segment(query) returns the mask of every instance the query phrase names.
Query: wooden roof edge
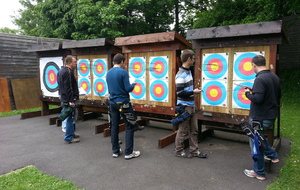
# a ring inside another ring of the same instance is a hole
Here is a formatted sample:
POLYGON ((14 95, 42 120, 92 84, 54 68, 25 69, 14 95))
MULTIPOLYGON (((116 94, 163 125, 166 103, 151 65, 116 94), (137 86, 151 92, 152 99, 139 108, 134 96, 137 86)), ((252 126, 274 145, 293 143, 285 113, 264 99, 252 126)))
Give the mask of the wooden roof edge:
POLYGON ((95 47, 110 45, 114 46, 114 42, 108 39, 104 38, 99 38, 97 39, 79 40, 74 40, 63 42, 62 47, 62 49, 82 48, 95 47))
POLYGON ((133 45, 144 44, 154 43, 165 42, 169 42, 173 41, 178 40, 183 43, 190 47, 192 46, 190 42, 189 42, 175 31, 170 31, 168 32, 156 33, 137 35, 133 36, 119 37, 115 39, 115 46, 133 45))
POLYGON ((207 28, 193 29, 187 31, 187 40, 207 39, 214 38, 218 38, 233 37, 242 36, 257 35, 272 34, 281 33, 282 31, 282 20, 275 20, 277 21, 272 21, 255 23, 245 24, 233 25, 223 26, 213 27, 207 28))
POLYGON ((24 52, 36 52, 49 51, 53 51, 60 50, 61 48, 62 43, 60 42, 56 42, 58 43, 49 43, 41 45, 34 45, 30 46, 27 50, 24 50, 24 52))

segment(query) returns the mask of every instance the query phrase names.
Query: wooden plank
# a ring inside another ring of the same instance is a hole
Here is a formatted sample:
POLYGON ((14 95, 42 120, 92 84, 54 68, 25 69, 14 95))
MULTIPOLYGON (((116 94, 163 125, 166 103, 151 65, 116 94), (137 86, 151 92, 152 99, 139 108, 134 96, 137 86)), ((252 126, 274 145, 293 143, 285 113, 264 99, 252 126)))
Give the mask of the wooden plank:
POLYGON ((276 34, 281 33, 282 29, 282 21, 280 20, 278 21, 262 22, 258 23, 244 24, 235 25, 223 26, 206 28, 200 29, 196 29, 188 30, 187 33, 187 40, 202 39, 220 38, 229 37, 245 36, 254 35, 272 34, 276 34))
POLYGON ((158 142, 158 148, 160 148, 160 149, 165 147, 169 145, 174 142, 175 142, 175 138, 176 138, 177 131, 174 132, 166 136, 159 139, 158 142))
POLYGON ((10 101, 10 97, 9 92, 8 82, 6 78, 0 78, 0 90, 1 88, 0 93, 0 112, 7 112, 11 111, 10 101))
MULTIPOLYGON (((146 119, 140 119, 142 120, 137 120, 137 122, 139 125, 143 125, 145 126, 148 122, 148 120, 146 119)), ((107 128, 103 130, 103 136, 106 137, 110 136, 110 128, 107 128)), ((126 130, 126 126, 125 123, 121 123, 119 126, 119 132, 121 132, 126 130)))
POLYGON ((94 134, 96 134, 104 132, 105 129, 109 129, 109 123, 102 123, 104 124, 97 125, 95 126, 95 130, 94 134))
POLYGON ((41 106, 40 97, 41 94, 40 87, 39 79, 11 79, 12 86, 14 98, 16 105, 17 110, 32 108, 40 107, 41 106))
POLYGON ((41 45, 36 45, 29 47, 27 51, 30 52, 48 51, 59 50, 61 45, 61 43, 53 43, 49 44, 41 45))
POLYGON ((67 41, 63 42, 62 49, 75 48, 81 48, 90 47, 105 46, 106 44, 107 43, 113 45, 113 42, 107 39, 103 38, 98 38, 100 39, 81 40, 77 40, 67 41))
POLYGON ((41 111, 35 111, 33 112, 22 113, 21 115, 21 118, 19 119, 24 119, 36 117, 41 116, 41 111))
POLYGON ((57 124, 58 117, 51 117, 53 118, 49 118, 49 125, 53 125, 57 124))

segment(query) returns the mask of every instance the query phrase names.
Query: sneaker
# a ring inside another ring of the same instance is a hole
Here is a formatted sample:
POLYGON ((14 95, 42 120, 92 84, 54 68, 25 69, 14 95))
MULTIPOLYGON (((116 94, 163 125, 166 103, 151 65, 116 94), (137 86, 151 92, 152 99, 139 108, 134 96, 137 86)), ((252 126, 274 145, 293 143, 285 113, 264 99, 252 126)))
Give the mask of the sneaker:
POLYGON ((257 175, 253 170, 249 170, 245 169, 244 172, 244 173, 246 176, 254 178, 254 177, 258 179, 259 180, 265 180, 265 177, 257 175))
POLYGON ((122 153, 122 151, 123 150, 119 149, 119 153, 113 153, 112 157, 114 158, 118 158, 122 153))
POLYGON ((141 125, 137 126, 134 130, 136 131, 140 131, 146 128, 144 127, 146 126, 139 126, 141 125))
POLYGON ((192 158, 192 155, 190 154, 184 153, 186 152, 183 152, 179 153, 174 153, 174 156, 178 157, 187 158, 192 158))
POLYGON ((207 154, 199 151, 198 151, 194 153, 191 153, 191 156, 194 157, 203 158, 207 158, 207 154))
POLYGON ((139 157, 141 153, 139 152, 141 151, 134 151, 129 155, 125 155, 125 157, 123 157, 127 160, 134 158, 135 158, 139 157))
POLYGON ((75 139, 74 137, 74 139, 70 141, 66 141, 63 143, 67 144, 76 143, 81 141, 79 139, 75 139))
POLYGON ((74 134, 74 138, 79 138, 80 136, 81 135, 74 134))
POLYGON ((273 163, 278 163, 279 161, 279 159, 278 158, 274 159, 272 159, 266 156, 264 156, 264 159, 268 161, 271 161, 273 163))

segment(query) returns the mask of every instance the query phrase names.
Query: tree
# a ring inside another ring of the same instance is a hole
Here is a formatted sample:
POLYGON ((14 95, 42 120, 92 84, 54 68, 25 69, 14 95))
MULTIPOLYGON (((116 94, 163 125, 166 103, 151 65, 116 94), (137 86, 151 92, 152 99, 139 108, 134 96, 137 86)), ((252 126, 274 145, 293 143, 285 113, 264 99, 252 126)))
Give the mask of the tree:
POLYGON ((20 32, 20 31, 15 29, 11 29, 7 27, 3 27, 5 28, 0 28, 0 32, 5 33, 15 34, 19 34, 20 32))

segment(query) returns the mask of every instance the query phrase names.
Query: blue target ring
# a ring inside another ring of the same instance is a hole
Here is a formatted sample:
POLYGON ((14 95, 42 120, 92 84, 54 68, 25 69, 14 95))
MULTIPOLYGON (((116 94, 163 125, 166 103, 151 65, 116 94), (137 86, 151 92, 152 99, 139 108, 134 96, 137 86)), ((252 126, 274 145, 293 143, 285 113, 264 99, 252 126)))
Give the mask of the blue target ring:
POLYGON ((79 87, 81 87, 85 90, 87 94, 89 94, 91 90, 91 86, 90 81, 86 78, 81 78, 79 81, 79 87))
POLYGON ((77 66, 78 70, 78 72, 81 76, 85 77, 89 75, 90 73, 90 65, 88 60, 87 59, 84 59, 80 60, 77 66))
POLYGON ((145 74, 145 70, 146 66, 145 62, 142 58, 136 57, 138 58, 133 58, 129 64, 129 71, 131 75, 135 78, 140 78, 145 74))
POLYGON ((203 88, 203 94, 202 96, 207 103, 211 105, 218 105, 224 102, 224 101, 226 97, 226 92, 225 87, 221 82, 215 81, 211 81, 207 83, 206 83, 203 88))
POLYGON ((165 100, 166 96, 167 98, 168 92, 168 87, 165 82, 164 82, 160 80, 155 80, 150 86, 150 94, 153 99, 157 101, 161 101, 165 100))
POLYGON ((250 64, 253 57, 254 57, 258 54, 252 53, 245 53, 241 55, 236 59, 236 60, 234 64, 234 71, 238 77, 244 80, 253 80, 255 78, 255 74, 252 70, 250 71, 248 70, 247 72, 244 68, 244 64, 246 63, 250 64))
POLYGON ((162 57, 156 57, 153 59, 152 60, 150 64, 150 72, 153 77, 157 78, 161 78, 165 77, 168 71, 168 64, 166 60, 162 57))
POLYGON ((56 63, 52 62, 48 62, 45 66, 44 68, 43 77, 43 81, 46 89, 50 92, 54 92, 58 90, 57 75, 59 68, 56 63))
POLYGON ((226 71, 227 73, 228 65, 227 60, 222 55, 218 54, 212 54, 205 59, 203 63, 203 68, 202 68, 206 76, 210 78, 211 79, 218 79, 225 75, 226 71), (213 67, 217 67, 216 70, 212 70, 211 68, 213 67), (214 64, 216 65, 211 65, 214 64))
POLYGON ((98 59, 94 61, 93 66, 93 73, 98 77, 104 77, 106 74, 107 69, 107 65, 105 61, 106 60, 100 59, 98 59))
MULTIPOLYGON (((233 99, 236 104, 242 108, 246 109, 250 109, 250 105, 251 101, 246 98, 245 93, 243 88, 239 86, 236 86, 233 91, 233 99)), ((241 85, 251 87, 253 87, 253 83, 251 82, 243 82, 238 85, 241 85)))
POLYGON ((136 81, 137 85, 136 83, 134 90, 131 92, 131 96, 135 99, 142 99, 145 95, 146 90, 146 86, 145 86, 144 82, 138 79, 136 81))
POLYGON ((98 96, 102 96, 106 95, 107 91, 107 84, 105 80, 100 78, 101 79, 96 79, 94 83, 94 93, 98 96))

